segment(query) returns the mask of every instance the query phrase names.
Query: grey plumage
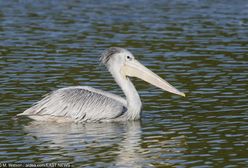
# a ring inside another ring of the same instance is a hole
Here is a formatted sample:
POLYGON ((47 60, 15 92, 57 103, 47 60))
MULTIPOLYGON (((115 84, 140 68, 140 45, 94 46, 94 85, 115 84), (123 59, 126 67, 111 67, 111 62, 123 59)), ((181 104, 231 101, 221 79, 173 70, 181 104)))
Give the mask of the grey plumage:
POLYGON ((102 53, 102 54, 100 58, 101 63, 106 64, 114 54, 120 53, 125 50, 125 49, 118 47, 111 47, 107 49, 102 53))
POLYGON ((113 120, 117 117, 119 121, 122 117, 124 120, 124 115, 127 109, 126 107, 126 103, 125 99, 113 94, 89 87, 76 86, 74 87, 69 87, 56 90, 52 92, 38 102, 32 107, 28 109, 19 115, 26 115, 36 120, 48 120, 61 122, 70 121, 74 121, 78 122, 85 121, 113 120))

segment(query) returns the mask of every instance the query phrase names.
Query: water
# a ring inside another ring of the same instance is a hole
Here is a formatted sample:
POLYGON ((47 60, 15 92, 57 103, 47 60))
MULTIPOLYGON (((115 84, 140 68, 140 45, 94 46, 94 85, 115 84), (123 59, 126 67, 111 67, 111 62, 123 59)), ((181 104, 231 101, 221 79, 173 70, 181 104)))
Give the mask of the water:
POLYGON ((18 1, 0 1, 0 112, 0 163, 69 163, 76 167, 163 167, 167 166, 182 167, 248 167, 248 161, 248 103, 248 54, 248 1, 187 0, 179 1, 128 1, 41 1, 22 0, 18 1), (114 84, 112 77, 98 62, 99 56, 102 51, 111 46, 118 46, 127 48, 134 53, 137 59, 182 91, 186 93, 186 99, 160 90, 137 79, 133 80, 141 96, 143 103, 142 121, 124 123, 62 124, 33 122, 26 118, 16 119, 15 115, 22 112, 48 92, 63 87, 79 85, 89 85, 118 94, 123 95, 118 86, 114 84))

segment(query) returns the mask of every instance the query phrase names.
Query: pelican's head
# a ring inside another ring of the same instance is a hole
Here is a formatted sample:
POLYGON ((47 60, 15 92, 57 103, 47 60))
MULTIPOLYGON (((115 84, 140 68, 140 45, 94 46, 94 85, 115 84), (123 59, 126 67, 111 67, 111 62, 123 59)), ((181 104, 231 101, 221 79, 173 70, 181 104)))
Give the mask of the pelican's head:
POLYGON ((100 61, 107 67, 110 72, 117 72, 121 74, 126 77, 136 77, 141 79, 151 84, 164 90, 178 95, 185 96, 185 94, 179 91, 174 87, 171 85, 166 81, 157 75, 137 61, 134 57, 132 53, 127 50, 123 48, 115 47, 111 47, 103 52, 102 57, 101 55, 100 61))

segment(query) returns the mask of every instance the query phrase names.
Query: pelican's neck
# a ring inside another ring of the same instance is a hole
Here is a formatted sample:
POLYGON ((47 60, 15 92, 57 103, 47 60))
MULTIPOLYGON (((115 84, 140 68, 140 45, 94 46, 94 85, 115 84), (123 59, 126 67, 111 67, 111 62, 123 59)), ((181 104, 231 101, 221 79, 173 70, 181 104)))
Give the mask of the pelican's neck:
POLYGON ((141 109, 142 105, 139 95, 135 87, 129 78, 124 76, 119 72, 114 71, 110 71, 118 85, 120 86, 124 93, 126 97, 127 101, 127 119, 130 120, 136 120, 140 118, 141 109))

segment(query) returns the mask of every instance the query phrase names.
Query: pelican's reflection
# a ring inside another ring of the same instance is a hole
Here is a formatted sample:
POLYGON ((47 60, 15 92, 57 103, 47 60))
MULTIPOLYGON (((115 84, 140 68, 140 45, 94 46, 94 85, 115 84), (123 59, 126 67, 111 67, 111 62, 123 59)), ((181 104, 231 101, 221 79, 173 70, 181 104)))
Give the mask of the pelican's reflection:
POLYGON ((59 149, 63 148, 63 152, 67 152, 71 154, 75 153, 75 157, 88 157, 88 161, 95 155, 101 156, 99 159, 106 157, 113 157, 114 161, 113 165, 124 166, 139 167, 143 160, 141 145, 141 134, 140 121, 120 123, 90 123, 78 124, 72 123, 62 124, 56 123, 32 122, 28 125, 24 127, 25 132, 27 132, 30 136, 35 138, 27 138, 26 140, 30 141, 34 141, 38 144, 42 144, 44 147, 44 144, 51 149, 59 149))

